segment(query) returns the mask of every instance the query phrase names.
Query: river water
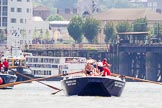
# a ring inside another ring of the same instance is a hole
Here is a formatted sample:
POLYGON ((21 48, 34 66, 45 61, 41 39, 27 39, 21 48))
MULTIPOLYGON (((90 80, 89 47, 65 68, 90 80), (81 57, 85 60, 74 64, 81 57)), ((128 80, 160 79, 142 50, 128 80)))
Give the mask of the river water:
MULTIPOLYGON (((66 96, 65 97, 64 92, 60 92, 54 95, 50 94, 56 91, 48 87, 37 82, 31 82, 33 83, 28 83, 17 85, 12 89, 0 90, 0 108, 161 108, 162 106, 162 85, 140 82, 127 82, 121 97, 100 97, 96 96, 92 97, 88 96, 83 97, 81 96, 66 96)), ((59 88, 61 86, 59 81, 44 81, 44 83, 51 84, 51 85, 59 88)))

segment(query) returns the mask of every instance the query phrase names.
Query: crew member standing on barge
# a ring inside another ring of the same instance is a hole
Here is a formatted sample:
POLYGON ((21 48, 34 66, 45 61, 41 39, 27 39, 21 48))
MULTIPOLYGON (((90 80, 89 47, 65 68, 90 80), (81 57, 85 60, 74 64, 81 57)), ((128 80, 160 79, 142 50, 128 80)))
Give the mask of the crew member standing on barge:
POLYGON ((5 58, 3 62, 4 70, 5 75, 6 74, 8 70, 8 62, 6 58, 5 58))
POLYGON ((112 65, 108 64, 106 57, 102 62, 103 64, 103 69, 104 71, 103 76, 106 76, 109 75, 107 76, 111 75, 111 72, 109 67, 112 65))

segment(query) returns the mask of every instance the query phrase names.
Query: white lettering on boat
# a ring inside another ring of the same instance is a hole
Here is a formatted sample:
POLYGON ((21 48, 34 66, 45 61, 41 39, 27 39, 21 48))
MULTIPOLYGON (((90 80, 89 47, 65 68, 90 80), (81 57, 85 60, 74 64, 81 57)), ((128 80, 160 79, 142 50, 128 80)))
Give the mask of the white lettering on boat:
POLYGON ((115 85, 114 86, 120 87, 120 88, 124 86, 124 83, 122 82, 115 81, 115 85))
POLYGON ((76 85, 76 80, 70 80, 65 82, 67 85, 68 86, 76 85))

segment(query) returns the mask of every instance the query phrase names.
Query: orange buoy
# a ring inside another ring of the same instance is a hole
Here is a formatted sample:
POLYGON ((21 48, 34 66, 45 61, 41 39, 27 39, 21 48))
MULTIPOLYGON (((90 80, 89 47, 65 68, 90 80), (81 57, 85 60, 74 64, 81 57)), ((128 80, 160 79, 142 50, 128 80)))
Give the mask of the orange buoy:
POLYGON ((0 85, 3 84, 3 80, 0 76, 0 85))

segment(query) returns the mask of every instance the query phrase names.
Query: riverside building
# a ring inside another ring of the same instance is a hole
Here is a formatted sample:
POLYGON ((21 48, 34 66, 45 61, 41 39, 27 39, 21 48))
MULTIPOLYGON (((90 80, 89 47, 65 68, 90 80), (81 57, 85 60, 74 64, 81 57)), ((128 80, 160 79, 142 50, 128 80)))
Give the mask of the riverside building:
POLYGON ((7 46, 9 47, 14 46, 19 47, 28 44, 32 44, 32 39, 37 35, 37 36, 44 35, 44 34, 48 29, 49 31, 49 23, 37 18, 33 17, 33 11, 32 4, 32 0, 0 0, 0 34, 2 34, 5 36, 7 36, 7 46), (37 31, 37 34, 36 33, 37 31))

